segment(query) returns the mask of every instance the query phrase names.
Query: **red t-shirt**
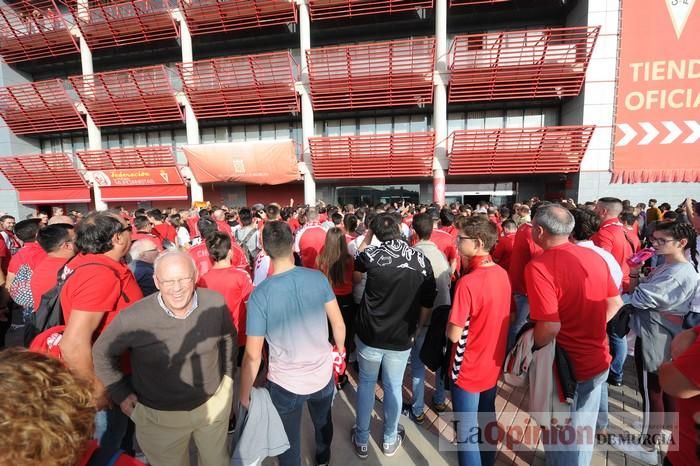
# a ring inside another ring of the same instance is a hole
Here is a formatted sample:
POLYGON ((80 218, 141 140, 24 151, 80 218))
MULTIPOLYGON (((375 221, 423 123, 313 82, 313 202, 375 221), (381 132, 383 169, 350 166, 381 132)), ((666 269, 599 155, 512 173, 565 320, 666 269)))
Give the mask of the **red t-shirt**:
MULTIPOLYGON (((333 292, 336 296, 344 296, 352 294, 353 290, 353 283, 354 261, 353 257, 348 257, 345 267, 345 272, 343 282, 340 284, 331 284, 333 292)), ((321 270, 325 275, 326 271, 321 270)))
POLYGON ((198 222, 200 217, 197 214, 196 216, 192 216, 188 218, 186 222, 190 232, 191 232, 191 237, 193 238, 201 236, 199 231, 198 228, 198 222))
POLYGON ((131 238, 132 242, 139 241, 137 240, 147 239, 151 241, 155 244, 159 251, 163 250, 162 240, 158 237, 150 233, 142 232, 136 232, 131 234, 131 238))
POLYGON ((10 251, 7 247, 5 243, 4 238, 0 237, 0 268, 5 276, 7 275, 8 267, 12 257, 10 251))
POLYGON ((290 227, 291 231, 292 229, 292 234, 295 234, 298 230, 300 228, 300 224, 297 218, 291 217, 293 218, 289 218, 287 222, 290 227))
POLYGON ((445 232, 449 234, 454 238, 456 239, 459 233, 459 231, 452 225, 445 227, 439 227, 438 230, 441 231, 445 232))
POLYGON ((246 342, 246 303, 250 294, 253 290, 253 286, 250 275, 244 271, 232 266, 233 267, 221 268, 217 269, 213 268, 199 279, 198 286, 216 291, 220 293, 224 296, 226 304, 231 314, 233 322, 238 334, 238 346, 244 346, 246 342))
MULTIPOLYGON (((700 395, 686 399, 676 399, 679 416, 678 443, 678 451, 668 450, 667 457, 674 466, 698 465, 699 461, 696 455, 696 444, 697 432, 693 416, 700 411, 700 395)), ((692 383, 697 387, 700 387, 700 366, 698 362, 700 358, 700 336, 698 336, 693 344, 682 354, 672 361, 673 366, 677 369, 692 383)), ((696 327, 694 331, 699 332, 700 327, 696 327)))
POLYGON ((141 299, 143 295, 131 271, 125 265, 102 254, 88 254, 76 256, 66 267, 74 272, 67 278, 62 290, 60 298, 65 321, 68 325, 72 310, 76 309, 82 311, 107 313, 95 333, 101 333, 107 327, 120 311, 141 299), (77 269, 79 265, 95 263, 104 265, 87 265, 77 269))
POLYGON ((619 291, 610 274, 603 258, 593 250, 577 246, 568 242, 543 252, 540 256, 532 259, 525 269, 525 274, 531 319, 535 321, 560 322, 561 328, 556 338, 567 353, 572 363, 576 379, 580 382, 588 380, 607 369, 611 360, 606 331, 607 299, 619 295, 619 291))
POLYGON ((542 249, 536 244, 532 238, 532 225, 527 223, 520 226, 515 235, 508 271, 509 277, 514 294, 527 295, 524 272, 526 266, 530 260, 542 253, 542 249))
POLYGON ((15 274, 18 272, 21 265, 26 264, 33 270, 47 255, 47 254, 38 243, 35 242, 25 243, 25 245, 11 258, 8 269, 8 272, 15 274))
POLYGON ((629 228, 625 227, 627 234, 627 238, 629 238, 633 248, 633 254, 637 252, 641 249, 641 243, 640 239, 638 235, 638 224, 635 222, 633 227, 629 228))
MULTIPOLYGON (((94 453, 98 448, 98 443, 94 440, 90 440, 83 456, 77 464, 76 466, 87 466, 91 458, 94 453)), ((128 455, 123 452, 117 459, 113 466, 145 466, 143 463, 128 455)))
POLYGON ((503 233, 503 229, 500 220, 494 215, 488 215, 488 220, 496 226, 497 230, 497 235, 500 239, 503 233))
POLYGON ((57 285, 57 275, 59 271, 67 261, 67 259, 58 257, 48 256, 43 260, 34 268, 31 279, 31 288, 34 305, 34 312, 39 307, 42 295, 57 285))
POLYGON ((509 270, 510 263, 515 239, 515 233, 511 233, 504 236, 500 237, 493 251, 492 257, 499 265, 507 271, 509 270))
POLYGON ((167 240, 174 244, 176 243, 176 239, 177 233, 173 226, 165 222, 158 225, 154 225, 152 231, 154 235, 158 237, 162 240, 167 240))
POLYGON ((327 233, 325 229, 320 226, 311 226, 300 230, 298 241, 298 251, 301 257, 302 265, 308 268, 316 269, 316 261, 317 257, 324 245, 327 233))
POLYGON ((452 264, 452 261, 457 258, 457 251, 455 238, 449 233, 441 229, 434 229, 429 239, 429 241, 433 242, 446 257, 449 263, 452 264))
POLYGON ((622 289, 626 292, 629 288, 630 280, 629 276, 630 268, 627 261, 633 254, 631 245, 625 236, 625 228, 619 220, 615 219, 609 219, 601 223, 600 229, 591 238, 595 245, 609 252, 615 259, 620 266, 623 272, 622 289))
MULTIPOLYGON (((480 392, 494 387, 500 375, 505 354, 510 313, 511 290, 507 273, 499 266, 480 266, 461 278, 457 283, 452 307, 449 318, 449 323, 461 328, 465 327, 466 319, 470 317, 470 327, 466 342, 465 352, 456 383, 462 389, 471 392, 480 392)), ((451 367, 454 367, 454 351, 451 360, 451 367)))
POLYGON ((212 267, 214 263, 210 256, 205 242, 203 242, 190 248, 187 252, 193 259, 195 263, 199 277, 204 276, 212 267))

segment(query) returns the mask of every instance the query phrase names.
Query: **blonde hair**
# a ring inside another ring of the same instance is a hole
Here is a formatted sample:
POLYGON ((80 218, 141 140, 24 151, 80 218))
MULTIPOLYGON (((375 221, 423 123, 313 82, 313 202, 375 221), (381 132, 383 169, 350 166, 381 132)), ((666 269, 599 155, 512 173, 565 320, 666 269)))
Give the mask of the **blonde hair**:
POLYGON ((77 378, 58 360, 19 348, 11 348, 0 352, 0 436, 3 440, 3 447, 0 451, 0 464, 16 466, 73 466, 79 462, 94 431, 95 402, 89 384, 77 378))

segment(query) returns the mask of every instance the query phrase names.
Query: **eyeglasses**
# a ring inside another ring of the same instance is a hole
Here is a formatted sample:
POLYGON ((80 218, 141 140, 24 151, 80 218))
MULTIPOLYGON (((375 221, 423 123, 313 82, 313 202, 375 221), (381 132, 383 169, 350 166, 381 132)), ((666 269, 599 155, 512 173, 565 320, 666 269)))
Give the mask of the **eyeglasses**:
POLYGON ((132 226, 128 224, 121 229, 118 231, 121 233, 125 232, 130 231, 132 230, 132 226))
POLYGON ((148 250, 142 251, 142 254, 150 252, 156 252, 159 250, 155 248, 154 249, 150 249, 148 250))
POLYGON ((460 242, 464 240, 476 240, 476 238, 464 236, 459 235, 457 238, 458 242, 460 242))
POLYGON ((188 286, 192 284, 194 279, 193 277, 185 277, 185 278, 169 280, 158 280, 161 286, 169 288, 173 287, 177 284, 183 287, 188 286))
POLYGON ((661 246, 665 245, 670 242, 677 241, 674 239, 668 239, 656 237, 652 235, 649 240, 651 244, 657 244, 661 246))

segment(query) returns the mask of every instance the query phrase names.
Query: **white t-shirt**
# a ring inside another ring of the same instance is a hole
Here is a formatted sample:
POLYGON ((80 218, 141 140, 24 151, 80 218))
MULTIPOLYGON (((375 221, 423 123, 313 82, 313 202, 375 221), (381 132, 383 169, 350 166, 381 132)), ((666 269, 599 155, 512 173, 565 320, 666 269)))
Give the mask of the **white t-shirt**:
MULTIPOLYGON (((353 298, 355 303, 359 304, 363 296, 366 284, 366 273, 362 273, 362 279, 360 282, 353 285, 353 298)), ((363 241, 366 235, 360 235, 348 244, 348 250, 350 254, 353 258, 357 255, 359 247, 363 241)), ((378 246, 382 243, 373 235, 372 240, 370 245, 374 246, 378 246)))

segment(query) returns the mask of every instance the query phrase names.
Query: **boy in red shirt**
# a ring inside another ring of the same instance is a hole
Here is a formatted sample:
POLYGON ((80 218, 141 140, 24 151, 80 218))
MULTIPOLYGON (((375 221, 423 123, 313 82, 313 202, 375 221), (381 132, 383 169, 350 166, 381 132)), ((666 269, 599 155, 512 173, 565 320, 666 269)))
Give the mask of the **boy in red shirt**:
POLYGON ((499 236, 498 241, 493 251, 493 260, 507 271, 509 270, 511 257, 513 250, 515 237, 517 229, 515 222, 511 220, 507 220, 502 223, 503 236, 499 236))
POLYGON ((231 315, 235 327, 237 331, 239 348, 239 361, 244 354, 246 321, 246 303, 253 287, 250 275, 244 271, 233 266, 231 260, 233 255, 230 238, 226 233, 217 231, 206 239, 206 245, 210 256, 214 261, 213 267, 199 279, 197 287, 209 288, 222 294, 231 315))
POLYGON ((488 446, 481 452, 478 443, 469 442, 476 430, 485 426, 491 421, 495 422, 495 399, 498 381, 505 355, 510 309, 510 285, 507 273, 503 268, 497 266, 489 254, 497 239, 497 230, 495 225, 484 217, 468 217, 461 225, 457 240, 460 255, 469 265, 469 272, 457 282, 453 304, 448 321, 447 336, 454 343, 451 367, 453 406, 458 420, 459 466, 476 464, 493 465, 495 458, 495 445, 488 446))
POLYGON ((147 217, 153 225, 152 233, 163 241, 168 240, 171 244, 176 244, 176 239, 177 233, 173 226, 163 220, 165 217, 159 209, 151 209, 146 214, 147 217))
POLYGON ((556 344, 566 352, 571 363, 576 381, 576 396, 571 407, 571 417, 568 423, 575 433, 575 438, 565 439, 561 433, 571 429, 549 428, 549 442, 544 442, 545 454, 548 464, 574 465, 589 465, 592 457, 594 439, 587 437, 585 432, 595 432, 603 385, 607 379, 611 359, 608 349, 606 324, 622 306, 622 300, 604 259, 595 251, 575 245, 568 240, 574 226, 574 217, 567 209, 558 205, 548 205, 538 208, 532 222, 532 238, 545 252, 531 260, 525 268, 525 281, 530 308, 531 319, 535 322, 534 331, 534 346, 539 348, 547 345, 556 338, 556 344))

